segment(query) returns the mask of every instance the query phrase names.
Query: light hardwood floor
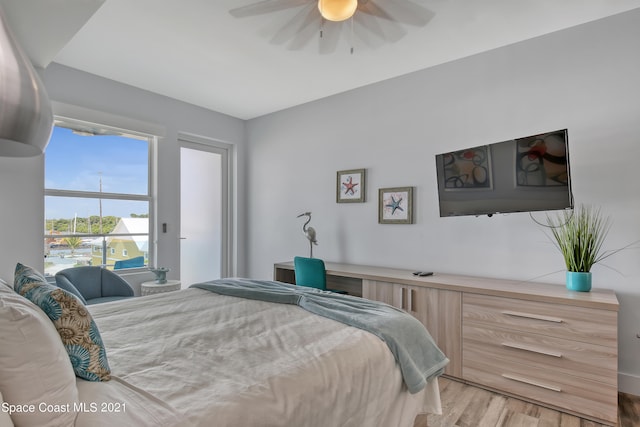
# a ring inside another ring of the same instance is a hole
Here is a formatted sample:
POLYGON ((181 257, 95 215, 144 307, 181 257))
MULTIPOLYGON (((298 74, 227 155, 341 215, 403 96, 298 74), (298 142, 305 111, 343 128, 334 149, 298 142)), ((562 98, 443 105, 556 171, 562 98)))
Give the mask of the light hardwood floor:
MULTIPOLYGON (((600 424, 539 406, 444 378, 439 379, 443 411, 443 415, 439 416, 431 415, 417 417, 414 427, 482 427, 603 427, 600 424)), ((635 427, 640 426, 640 397, 619 393, 619 427, 635 427)))

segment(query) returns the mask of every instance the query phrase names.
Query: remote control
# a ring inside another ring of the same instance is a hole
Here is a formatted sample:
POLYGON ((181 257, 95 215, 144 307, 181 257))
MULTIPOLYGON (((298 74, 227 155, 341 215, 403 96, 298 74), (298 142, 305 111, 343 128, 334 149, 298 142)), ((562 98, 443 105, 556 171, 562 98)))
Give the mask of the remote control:
POLYGON ((433 272, 421 272, 417 275, 422 277, 429 276, 433 275, 433 272))

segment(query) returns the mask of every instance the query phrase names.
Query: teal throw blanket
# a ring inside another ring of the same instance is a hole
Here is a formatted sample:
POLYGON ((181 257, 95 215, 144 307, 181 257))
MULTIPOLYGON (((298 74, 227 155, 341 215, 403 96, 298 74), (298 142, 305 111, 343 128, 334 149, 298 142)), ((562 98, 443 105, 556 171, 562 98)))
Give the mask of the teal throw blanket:
POLYGON ((449 361, 436 345, 424 325, 408 313, 386 304, 352 296, 323 291, 312 288, 301 287, 273 281, 262 281, 238 278, 217 280, 192 285, 192 287, 208 290, 218 294, 277 303, 294 304, 312 313, 338 321, 347 325, 359 328, 376 335, 386 343, 400 367, 405 384, 411 393, 416 393, 424 388, 428 379, 441 375, 449 361))

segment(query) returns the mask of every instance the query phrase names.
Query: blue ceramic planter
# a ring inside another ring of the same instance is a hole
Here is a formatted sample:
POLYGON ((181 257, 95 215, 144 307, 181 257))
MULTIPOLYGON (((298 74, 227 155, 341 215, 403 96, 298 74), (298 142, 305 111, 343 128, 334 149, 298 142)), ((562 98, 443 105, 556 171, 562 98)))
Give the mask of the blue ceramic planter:
POLYGON ((566 286, 568 290, 584 292, 588 292, 591 290, 592 278, 591 272, 578 272, 566 271, 566 286))

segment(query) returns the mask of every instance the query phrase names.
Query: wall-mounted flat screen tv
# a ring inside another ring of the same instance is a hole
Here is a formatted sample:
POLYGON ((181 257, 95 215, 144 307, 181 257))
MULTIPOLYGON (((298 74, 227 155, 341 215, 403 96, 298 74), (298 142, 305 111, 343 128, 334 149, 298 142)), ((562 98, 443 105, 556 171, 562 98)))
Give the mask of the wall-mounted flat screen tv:
POLYGON ((440 217, 468 215, 491 215, 499 213, 524 212, 568 209, 573 208, 573 198, 571 188, 568 141, 567 129, 444 153, 436 155, 436 164, 440 213, 440 217))

